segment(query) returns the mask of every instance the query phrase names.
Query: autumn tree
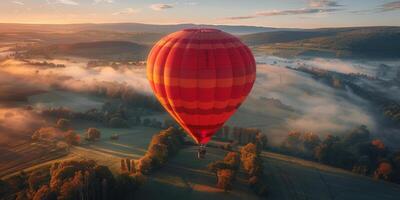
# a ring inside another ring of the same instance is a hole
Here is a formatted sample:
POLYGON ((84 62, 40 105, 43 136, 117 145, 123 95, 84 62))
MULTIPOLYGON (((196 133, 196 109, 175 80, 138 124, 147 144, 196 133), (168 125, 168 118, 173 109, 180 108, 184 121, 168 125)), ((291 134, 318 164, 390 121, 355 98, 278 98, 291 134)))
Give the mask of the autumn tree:
POLYGON ((392 173, 393 169, 392 165, 389 161, 385 160, 383 160, 378 164, 378 168, 376 169, 374 173, 374 177, 375 179, 390 180, 391 178, 392 173))
POLYGON ((232 188, 233 174, 234 174, 233 170, 229 169, 221 169, 217 171, 217 176, 218 178, 217 183, 217 187, 223 189, 225 191, 227 191, 231 189, 232 188))
POLYGON ((167 129, 160 131, 160 133, 153 136, 146 153, 140 161, 138 166, 139 170, 146 174, 151 172, 154 169, 160 167, 165 164, 170 156, 176 154, 181 147, 184 142, 183 132, 172 127, 171 127, 167 129))
POLYGON ((70 121, 64 118, 59 119, 56 123, 56 127, 64 131, 68 130, 70 127, 70 121))
POLYGON ((355 162, 355 158, 354 154, 353 154, 346 149, 346 145, 343 144, 340 140, 340 138, 333 136, 328 136, 323 142, 321 145, 316 148, 315 152, 315 156, 318 161, 327 164, 347 169, 352 169, 353 165, 355 162))
POLYGON ((352 146, 357 145, 363 143, 368 143, 370 140, 370 133, 365 124, 354 129, 344 137, 344 144, 348 146, 352 146))
POLYGON ((357 163, 353 166, 352 171, 352 172, 363 175, 367 175, 371 168, 371 161, 369 157, 370 156, 365 155, 363 156, 362 156, 358 159, 357 163))
POLYGON ((264 181, 263 180, 263 167, 262 160, 260 156, 260 152, 254 144, 250 143, 248 143, 248 144, 241 148, 240 151, 240 155, 241 161, 243 168, 248 175, 249 178, 248 181, 250 187, 257 195, 265 197, 268 193, 267 187, 264 181))
POLYGON ((262 132, 257 132, 256 135, 256 139, 255 143, 256 143, 258 149, 259 147, 260 151, 265 149, 267 148, 268 140, 267 136, 266 135, 261 133, 262 132))
POLYGON ((281 147, 283 150, 288 152, 292 154, 300 154, 298 153, 302 152, 302 145, 303 141, 302 140, 302 136, 301 132, 293 131, 291 132, 289 132, 289 133, 284 141, 282 142, 281 147))
POLYGON ((306 133, 304 134, 303 135, 303 144, 304 148, 306 151, 306 153, 313 155, 315 151, 315 150, 321 143, 321 141, 318 135, 311 133, 306 133))
POLYGON ((39 171, 38 172, 34 172, 29 175, 27 182, 28 180, 29 189, 32 191, 37 191, 42 185, 46 184, 47 179, 46 174, 43 173, 39 171))
POLYGON ((223 162, 227 164, 229 167, 230 168, 234 170, 238 170, 240 166, 240 155, 236 152, 228 152, 226 156, 224 157, 223 162))
POLYGON ((64 137, 65 142, 69 145, 78 145, 80 142, 80 136, 74 131, 73 130, 69 130, 69 132, 68 130, 64 137))
POLYGON ((146 180, 144 176, 143 175, 139 173, 135 174, 122 173, 116 177, 116 185, 115 189, 116 189, 114 198, 112 199, 128 200, 133 199, 134 193, 145 181, 146 180))
POLYGON ((9 183, 8 183, 5 181, 1 179, 0 180, 0 199, 6 198, 4 197, 9 193, 11 188, 10 187, 9 183))
POLYGON ((33 199, 34 200, 57 200, 57 194, 53 191, 50 189, 48 185, 42 185, 39 190, 34 194, 33 199))
POLYGON ((88 128, 86 132, 86 140, 93 141, 100 139, 101 135, 100 131, 98 129, 94 128, 88 128))
POLYGON ((393 164, 393 176, 392 180, 395 182, 400 184, 400 152, 395 152, 392 157, 391 159, 393 164))

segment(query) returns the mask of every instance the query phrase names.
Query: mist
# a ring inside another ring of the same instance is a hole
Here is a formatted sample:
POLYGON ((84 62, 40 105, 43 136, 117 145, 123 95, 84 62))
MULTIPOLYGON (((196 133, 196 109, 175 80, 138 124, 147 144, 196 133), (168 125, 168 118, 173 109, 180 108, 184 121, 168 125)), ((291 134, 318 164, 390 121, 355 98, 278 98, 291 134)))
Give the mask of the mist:
POLYGON ((259 64, 257 67, 257 77, 256 82, 250 96, 240 109, 236 116, 231 120, 231 124, 241 126, 252 125, 261 129, 270 136, 272 143, 279 144, 289 131, 294 131, 311 132, 317 134, 322 138, 329 134, 339 135, 347 133, 350 130, 362 125, 366 125, 373 134, 382 134, 383 130, 376 124, 375 115, 371 109, 372 105, 367 101, 359 97, 348 90, 336 89, 314 79, 307 74, 286 68, 287 66, 294 67, 312 67, 345 73, 352 73, 375 74, 374 66, 369 64, 361 64, 357 62, 345 61, 334 59, 324 59, 320 58, 312 59, 286 59, 269 57, 267 58, 257 58, 258 62, 263 62, 268 64, 259 64), (278 101, 284 105, 275 102, 271 104, 271 101, 278 101), (290 109, 283 107, 287 105, 290 109))
POLYGON ((85 61, 78 62, 74 62, 63 60, 52 60, 52 62, 59 64, 63 64, 67 67, 61 68, 48 68, 33 66, 20 61, 12 60, 8 60, 0 64, 0 75, 5 73, 5 74, 31 82, 33 86, 36 85, 43 89, 48 89, 53 85, 57 85, 69 90, 78 92, 83 91, 89 91, 103 82, 109 82, 128 85, 138 91, 148 94, 150 94, 150 88, 144 72, 144 68, 133 69, 126 67, 121 67, 116 69, 109 66, 96 67, 87 69, 85 61))
MULTIPOLYGON (((234 126, 258 128, 269 135, 272 143, 278 143, 291 131, 313 132, 323 138, 329 134, 342 134, 360 125, 366 125, 372 133, 378 132, 378 126, 370 109, 372 105, 367 101, 356 96, 351 91, 332 88, 306 74, 286 68, 287 66, 294 67, 313 67, 345 73, 352 73, 375 74, 377 64, 354 62, 347 60, 317 58, 313 59, 288 59, 272 57, 257 57, 257 61, 265 63, 257 65, 257 79, 251 94, 237 112, 227 124, 234 126)), ((9 60, 0 64, 1 100, 10 99, 9 94, 20 97, 17 99, 24 99, 24 95, 35 108, 65 106, 73 110, 82 111, 82 109, 98 108, 102 105, 101 101, 90 99, 90 92, 96 90, 99 86, 108 87, 119 87, 125 85, 147 95, 152 95, 146 76, 144 67, 132 68, 124 67, 114 68, 107 66, 88 68, 85 60, 72 61, 58 59, 51 62, 65 65, 65 68, 48 68, 33 66, 23 62, 14 60, 9 60), (54 86, 63 90, 72 92, 59 94, 54 90, 54 86), (87 94, 87 96, 73 94, 80 93, 87 94)), ((13 123, 3 122, 4 127, 13 123)), ((21 116, 19 121, 24 121, 21 116)), ((380 134, 385 131, 379 130, 380 134)))

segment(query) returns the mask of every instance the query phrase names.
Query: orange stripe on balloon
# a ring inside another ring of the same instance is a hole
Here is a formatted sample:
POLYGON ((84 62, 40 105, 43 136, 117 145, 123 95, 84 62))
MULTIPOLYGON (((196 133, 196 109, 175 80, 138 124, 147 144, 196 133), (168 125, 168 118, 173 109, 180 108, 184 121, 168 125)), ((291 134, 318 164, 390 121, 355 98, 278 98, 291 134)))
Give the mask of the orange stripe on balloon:
POLYGON ((156 94, 158 100, 159 100, 161 104, 165 105, 169 105, 175 107, 184 107, 190 109, 210 109, 215 108, 219 109, 224 108, 228 106, 234 106, 242 102, 246 97, 247 96, 243 96, 239 98, 233 99, 228 99, 224 101, 218 101, 214 100, 212 101, 202 102, 186 101, 178 99, 173 99, 173 100, 159 96, 160 95, 156 94))
POLYGON ((254 82, 256 76, 254 73, 249 75, 238 77, 233 78, 207 79, 195 79, 177 78, 171 77, 164 79, 164 77, 159 75, 153 74, 152 75, 154 76, 148 76, 149 81, 153 84, 162 84, 165 86, 178 86, 182 88, 219 88, 236 86, 254 82))
POLYGON ((188 126, 210 126, 219 124, 223 123, 232 115, 234 111, 230 111, 228 112, 217 114, 213 114, 203 115, 193 114, 179 113, 180 116, 188 126))

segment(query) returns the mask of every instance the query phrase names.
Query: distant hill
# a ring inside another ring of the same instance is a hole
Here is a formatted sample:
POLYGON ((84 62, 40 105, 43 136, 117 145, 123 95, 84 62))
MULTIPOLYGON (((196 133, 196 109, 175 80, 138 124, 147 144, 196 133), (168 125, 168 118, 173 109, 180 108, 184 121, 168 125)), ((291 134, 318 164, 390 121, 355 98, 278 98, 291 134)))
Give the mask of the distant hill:
POLYGON ((74 56, 90 58, 95 59, 118 59, 141 60, 145 59, 149 50, 149 46, 125 41, 100 41, 98 42, 90 42, 67 44, 59 44, 36 48, 30 50, 28 54, 35 55, 41 55, 52 56, 56 55, 60 56, 74 56))
POLYGON ((50 45, 51 44, 73 43, 85 42, 108 41, 128 41, 143 44, 152 44, 166 34, 162 33, 140 32, 119 32, 111 31, 89 30, 80 30, 82 31, 60 32, 30 32, 26 31, 22 32, 0 32, 0 41, 9 42, 32 42, 50 45))
POLYGON ((246 35, 241 36, 241 39, 247 44, 253 47, 254 50, 259 53, 268 53, 276 55, 291 56, 300 56, 302 55, 344 57, 394 58, 400 58, 400 27, 362 27, 358 28, 341 28, 286 31, 269 32, 246 35))
POLYGON ((78 31, 91 30, 125 32, 141 32, 164 33, 168 33, 177 31, 182 29, 189 28, 197 28, 201 27, 206 28, 216 28, 234 34, 246 34, 262 32, 266 32, 280 30, 287 30, 285 29, 281 29, 268 27, 254 26, 213 25, 201 24, 185 24, 163 25, 150 24, 134 23, 114 23, 92 24, 14 24, 0 23, 0 32, 23 31, 25 32, 36 31, 42 32, 47 31, 58 31, 62 32, 69 31, 78 31))

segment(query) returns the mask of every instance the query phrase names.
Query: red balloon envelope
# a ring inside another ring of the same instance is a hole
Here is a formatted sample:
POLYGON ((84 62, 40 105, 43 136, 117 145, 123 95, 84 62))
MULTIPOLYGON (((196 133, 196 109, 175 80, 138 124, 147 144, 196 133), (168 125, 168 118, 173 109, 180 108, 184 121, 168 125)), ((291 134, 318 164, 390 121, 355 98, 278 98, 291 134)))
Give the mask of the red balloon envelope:
POLYGON ((195 139, 197 143, 203 144, 207 143, 215 132, 223 126, 223 125, 238 108, 250 92, 255 81, 256 73, 256 64, 253 56, 249 48, 236 37, 225 32, 215 29, 186 29, 171 34, 165 37, 155 44, 148 57, 147 64, 147 76, 156 97, 174 119, 195 139))

